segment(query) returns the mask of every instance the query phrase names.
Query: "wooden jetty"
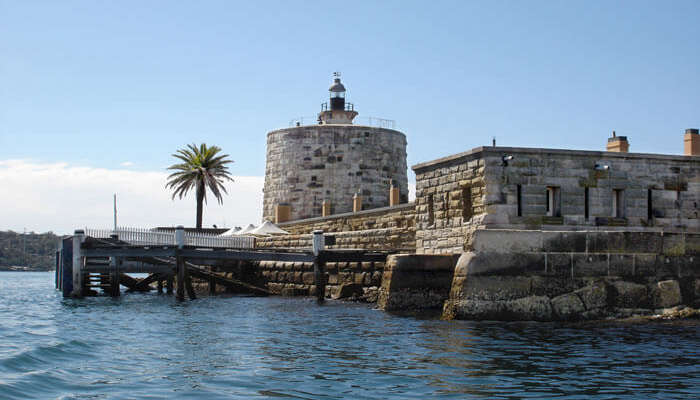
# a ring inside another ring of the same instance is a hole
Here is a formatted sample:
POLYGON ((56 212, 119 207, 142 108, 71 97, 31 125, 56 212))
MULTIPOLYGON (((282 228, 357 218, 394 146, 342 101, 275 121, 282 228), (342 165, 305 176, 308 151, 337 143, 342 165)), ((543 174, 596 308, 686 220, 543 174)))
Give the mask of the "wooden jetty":
POLYGON ((59 244, 56 256, 56 288, 62 291, 64 297, 79 298, 102 293, 114 296, 120 296, 120 286, 125 286, 130 291, 148 291, 153 289, 151 285, 156 283, 159 293, 165 287, 168 294, 174 293, 179 300, 185 300, 185 292, 190 299, 197 298, 192 283, 193 277, 209 284, 210 293, 215 293, 215 287, 219 285, 235 291, 263 295, 271 294, 263 284, 225 276, 219 273, 239 271, 242 263, 253 261, 313 262, 317 300, 321 303, 325 297, 325 263, 341 261, 352 262, 385 262, 388 252, 380 251, 325 249, 326 236, 320 231, 313 231, 312 249, 256 249, 254 237, 225 238, 187 233, 181 225, 174 232, 118 231, 105 237, 104 232, 76 230, 73 236, 63 239, 59 244), (148 277, 141 279, 133 278, 128 273, 147 273, 148 277))

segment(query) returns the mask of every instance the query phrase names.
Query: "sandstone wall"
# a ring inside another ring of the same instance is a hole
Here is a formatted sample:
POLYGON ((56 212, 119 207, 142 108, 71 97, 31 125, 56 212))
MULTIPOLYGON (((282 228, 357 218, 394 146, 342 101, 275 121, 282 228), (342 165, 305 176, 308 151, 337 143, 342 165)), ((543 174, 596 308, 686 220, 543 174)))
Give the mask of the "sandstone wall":
POLYGON ((326 246, 331 249, 343 248, 378 249, 411 252, 415 252, 415 229, 414 220, 415 208, 413 203, 406 203, 398 206, 330 216, 307 219, 280 224, 281 228, 291 233, 291 235, 278 236, 256 239, 256 247, 265 248, 311 248, 311 233, 315 230, 322 230, 326 233, 333 233, 336 239, 336 245, 326 246))
POLYGON ((645 232, 543 232, 493 231, 484 230, 476 233, 470 250, 462 255, 456 267, 449 298, 443 310, 443 318, 515 320, 572 320, 652 314, 660 309, 680 305, 700 307, 700 234, 645 232))
POLYGON ((450 254, 461 253, 469 242, 472 233, 481 226, 486 211, 485 206, 484 160, 480 159, 478 153, 460 158, 437 163, 427 168, 414 169, 416 173, 416 252, 423 254, 450 254))
MULTIPOLYGON (((385 263, 375 262, 331 262, 326 264, 326 296, 332 298, 349 298, 369 302, 376 302, 379 288, 385 263)), ((311 296, 315 294, 313 263, 271 262, 258 262, 258 268, 261 278, 268 289, 274 293, 287 296, 311 296)))
POLYGON ((483 147, 415 166, 416 179, 417 253, 459 253, 468 247, 474 230, 481 228, 583 230, 598 227, 609 229, 651 231, 679 231, 700 232, 700 157, 585 151, 496 147, 483 147), (607 166, 607 170, 595 169, 596 165, 607 166), (504 162, 504 156, 513 156, 504 162), (551 211, 546 210, 549 202, 551 211))
POLYGON ((389 205, 389 194, 390 180, 394 180, 400 190, 400 197, 405 204, 408 197, 406 153, 406 139, 404 134, 398 131, 383 128, 353 125, 312 125, 277 130, 267 133, 267 161, 264 191, 263 219, 274 221, 274 205, 283 203, 291 205, 291 218, 294 220, 320 216, 323 199, 330 200, 332 213, 336 214, 352 211, 352 199, 357 190, 361 191, 363 198, 363 209, 383 207, 389 205))

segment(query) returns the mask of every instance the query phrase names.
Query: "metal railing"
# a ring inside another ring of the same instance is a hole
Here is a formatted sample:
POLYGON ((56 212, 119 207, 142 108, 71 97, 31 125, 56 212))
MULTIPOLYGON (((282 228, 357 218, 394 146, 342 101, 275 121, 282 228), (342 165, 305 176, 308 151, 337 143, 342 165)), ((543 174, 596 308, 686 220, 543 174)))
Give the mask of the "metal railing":
MULTIPOLYGON (((172 246, 177 245, 175 231, 169 232, 159 231, 143 228, 118 227, 116 231, 112 229, 103 229, 85 228, 85 234, 90 237, 106 239, 111 237, 111 235, 116 234, 120 240, 135 245, 147 245, 151 246, 155 245, 172 246)), ((217 235, 198 232, 189 232, 185 231, 184 236, 185 246, 207 247, 214 248, 254 248, 255 239, 251 236, 232 236, 222 237, 217 235)))
MULTIPOLYGON (((397 124, 395 120, 373 117, 356 117, 353 121, 353 125, 370 126, 391 129, 396 129, 397 124)), ((302 116, 289 121, 289 127, 312 125, 318 125, 319 123, 318 116, 302 116)))

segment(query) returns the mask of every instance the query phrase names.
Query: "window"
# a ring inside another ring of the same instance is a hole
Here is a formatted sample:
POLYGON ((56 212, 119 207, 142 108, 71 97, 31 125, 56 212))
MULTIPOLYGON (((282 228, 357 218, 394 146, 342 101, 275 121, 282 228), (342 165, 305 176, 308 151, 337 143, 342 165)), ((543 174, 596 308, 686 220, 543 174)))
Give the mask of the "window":
POLYGON ((589 188, 585 186, 584 191, 584 216, 585 220, 588 220, 590 216, 590 203, 589 188))
POLYGON ((522 216, 522 185, 518 184, 517 187, 517 216, 520 217, 522 216))
POLYGON ((429 195, 428 196, 428 225, 433 225, 434 221, 434 204, 433 195, 431 194, 429 195))
POLYGON ((652 193, 652 189, 648 189, 647 198, 647 219, 648 221, 652 221, 653 217, 653 206, 652 193))
POLYGON ((471 219, 473 214, 472 207, 472 191, 471 187, 463 187, 462 190, 462 217, 463 223, 471 219))
POLYGON ((613 218, 625 218, 624 211, 624 190, 620 189, 614 189, 612 199, 612 206, 613 218))
POLYGON ((560 204, 559 187, 547 187, 546 198, 546 216, 557 217, 561 216, 560 208, 560 204))

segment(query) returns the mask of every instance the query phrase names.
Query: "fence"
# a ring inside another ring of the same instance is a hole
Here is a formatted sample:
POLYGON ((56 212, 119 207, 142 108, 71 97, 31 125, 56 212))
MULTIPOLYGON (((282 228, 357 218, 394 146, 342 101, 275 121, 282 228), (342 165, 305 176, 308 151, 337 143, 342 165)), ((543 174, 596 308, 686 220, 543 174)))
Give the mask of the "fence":
MULTIPOLYGON (((110 237, 111 235, 116 234, 120 240, 135 245, 177 245, 175 235, 175 231, 169 232, 158 231, 142 228, 136 228, 118 227, 116 231, 111 229, 100 229, 86 228, 85 231, 86 236, 105 239, 110 237)), ((196 232, 185 232, 185 246, 207 247, 214 248, 254 248, 255 237, 247 236, 237 236, 223 237, 215 235, 196 232)))
MULTIPOLYGON (((356 117, 353 121, 353 125, 367 126, 385 128, 392 129, 396 129, 397 124, 395 120, 386 119, 374 117, 356 117)), ((289 127, 299 126, 314 125, 318 125, 318 116, 304 116, 290 120, 289 127)))

